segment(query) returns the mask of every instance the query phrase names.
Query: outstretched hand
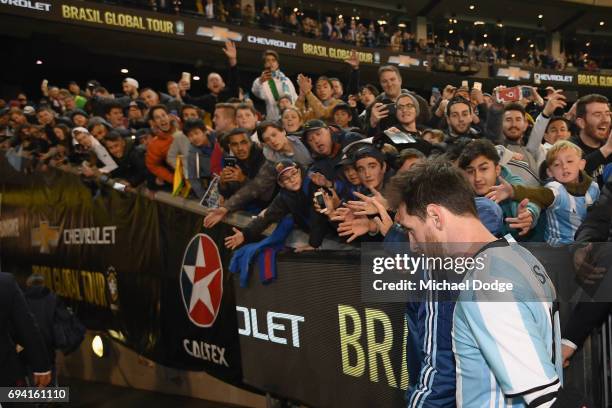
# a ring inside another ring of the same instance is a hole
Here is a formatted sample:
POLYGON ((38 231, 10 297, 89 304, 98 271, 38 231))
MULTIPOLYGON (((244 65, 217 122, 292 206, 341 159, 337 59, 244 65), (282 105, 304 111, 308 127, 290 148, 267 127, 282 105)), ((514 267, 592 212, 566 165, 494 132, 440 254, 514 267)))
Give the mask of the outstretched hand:
POLYGON ((212 210, 208 213, 204 219, 203 224, 204 228, 212 228, 221 221, 222 221, 225 216, 228 212, 227 208, 221 207, 212 210))
POLYGON ((356 51, 354 50, 352 50, 352 51, 349 58, 346 59, 346 62, 354 69, 358 69, 359 67, 359 59, 356 51))
POLYGON ((231 66, 232 66, 236 65, 237 61, 237 52, 235 44, 231 41, 227 40, 229 41, 226 41, 223 50, 229 61, 231 66))
POLYGON ((226 248, 233 250, 239 246, 244 242, 245 238, 243 233, 235 227, 232 227, 234 234, 225 238, 225 240, 224 240, 226 248))
POLYGON ((512 185, 505 181, 506 180, 501 179, 501 184, 491 187, 490 191, 486 194, 486 198, 488 198, 494 201, 499 204, 507 199, 512 198, 514 193, 512 185))
POLYGON ((532 212, 528 210, 527 206, 529 202, 529 199, 525 198, 519 204, 516 217, 510 217, 505 219, 511 229, 512 228, 519 230, 519 235, 521 236, 526 235, 529 231, 533 222, 533 217, 532 212))

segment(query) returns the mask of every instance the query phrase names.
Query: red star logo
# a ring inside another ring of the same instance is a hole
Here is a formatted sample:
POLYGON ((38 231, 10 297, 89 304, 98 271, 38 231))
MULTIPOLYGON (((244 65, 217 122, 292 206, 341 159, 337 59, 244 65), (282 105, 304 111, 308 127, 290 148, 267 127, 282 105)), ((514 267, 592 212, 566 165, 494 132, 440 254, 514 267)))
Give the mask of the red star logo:
POLYGON ((187 249, 197 244, 195 264, 184 262, 183 266, 183 270, 192 284, 191 299, 184 298, 185 305, 189 316, 193 323, 201 327, 208 327, 212 326, 219 311, 223 290, 223 272, 220 258, 218 250, 211 238, 203 234, 199 234, 191 242, 187 249))

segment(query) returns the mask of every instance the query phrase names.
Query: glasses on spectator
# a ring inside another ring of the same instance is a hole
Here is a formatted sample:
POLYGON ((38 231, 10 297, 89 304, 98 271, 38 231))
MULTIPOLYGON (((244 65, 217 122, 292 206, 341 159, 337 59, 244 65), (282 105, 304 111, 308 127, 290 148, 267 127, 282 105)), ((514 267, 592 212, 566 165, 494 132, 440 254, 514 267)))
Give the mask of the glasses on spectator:
POLYGON ((413 104, 397 104, 396 107, 398 111, 407 110, 411 110, 416 109, 415 105, 413 104))
POLYGON ((284 183, 290 182, 296 180, 299 176, 299 172, 296 168, 295 170, 291 170, 287 172, 287 174, 282 176, 280 179, 281 182, 284 183))
POLYGON ((25 102, 28 100, 25 98, 18 98, 17 100, 21 102, 25 102))

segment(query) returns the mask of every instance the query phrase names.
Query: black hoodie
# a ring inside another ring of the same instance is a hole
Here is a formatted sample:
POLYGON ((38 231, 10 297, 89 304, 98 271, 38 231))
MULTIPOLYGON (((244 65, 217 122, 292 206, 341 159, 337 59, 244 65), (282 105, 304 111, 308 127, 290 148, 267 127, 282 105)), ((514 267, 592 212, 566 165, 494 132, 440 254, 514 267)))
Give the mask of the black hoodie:
POLYGON ((55 362, 54 325, 55 312, 57 305, 57 298, 47 287, 36 285, 27 288, 24 292, 28 306, 39 328, 45 343, 49 356, 49 360, 54 366, 55 362))

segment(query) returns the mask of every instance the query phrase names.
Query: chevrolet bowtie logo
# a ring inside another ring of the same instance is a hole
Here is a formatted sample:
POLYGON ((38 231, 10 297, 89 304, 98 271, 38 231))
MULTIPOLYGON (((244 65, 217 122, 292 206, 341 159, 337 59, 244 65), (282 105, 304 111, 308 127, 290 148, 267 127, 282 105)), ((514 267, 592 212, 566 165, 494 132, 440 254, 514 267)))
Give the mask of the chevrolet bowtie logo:
POLYGON ((420 64, 420 60, 404 55, 399 55, 395 56, 390 56, 388 60, 389 63, 396 64, 402 67, 409 67, 414 66, 418 67, 420 64))
POLYGON ((505 77, 511 80, 529 79, 531 76, 530 72, 522 69, 518 67, 509 67, 507 68, 499 68, 497 74, 498 76, 505 77))
POLYGON ((231 31, 223 27, 214 26, 212 27, 198 27, 196 34, 199 36, 211 37, 213 41, 220 41, 224 42, 228 40, 239 42, 242 40, 242 34, 237 32, 231 31))
POLYGON ((40 252, 45 254, 49 254, 51 247, 56 247, 58 243, 60 234, 58 227, 50 227, 48 221, 41 221, 39 228, 32 228, 32 235, 31 239, 33 248, 34 247, 40 246, 40 252))

